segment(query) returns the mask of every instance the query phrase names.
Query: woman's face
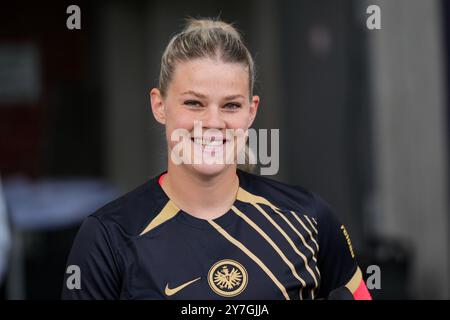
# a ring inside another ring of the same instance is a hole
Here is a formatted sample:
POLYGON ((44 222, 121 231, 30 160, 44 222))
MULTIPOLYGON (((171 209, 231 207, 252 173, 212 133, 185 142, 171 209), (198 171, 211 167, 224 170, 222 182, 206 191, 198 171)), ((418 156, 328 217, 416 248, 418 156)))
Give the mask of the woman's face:
POLYGON ((172 79, 163 98, 158 89, 152 89, 151 94, 152 110, 157 121, 165 125, 169 154, 169 160, 174 164, 180 165, 187 170, 192 170, 199 174, 210 175, 215 175, 220 173, 230 166, 235 166, 237 154, 243 150, 243 136, 251 125, 255 117, 259 102, 259 96, 249 97, 249 77, 247 67, 242 64, 224 62, 207 58, 203 58, 177 63, 172 79))

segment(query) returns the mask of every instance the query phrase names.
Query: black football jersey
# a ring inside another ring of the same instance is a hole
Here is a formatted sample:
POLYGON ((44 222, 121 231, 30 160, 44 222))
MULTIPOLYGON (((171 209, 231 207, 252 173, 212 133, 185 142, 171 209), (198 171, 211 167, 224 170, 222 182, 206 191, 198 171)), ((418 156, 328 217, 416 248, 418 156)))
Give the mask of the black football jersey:
POLYGON ((237 170, 239 185, 236 199, 230 210, 218 218, 210 220, 197 218, 178 208, 164 192, 159 183, 165 172, 95 212, 84 221, 77 235, 66 266, 77 266, 80 271, 80 287, 68 286, 70 274, 66 274, 62 294, 62 299, 301 299, 327 298, 332 291, 344 286, 352 293, 356 292, 363 281, 347 231, 327 204, 316 195, 300 187, 291 186, 263 177, 237 170))

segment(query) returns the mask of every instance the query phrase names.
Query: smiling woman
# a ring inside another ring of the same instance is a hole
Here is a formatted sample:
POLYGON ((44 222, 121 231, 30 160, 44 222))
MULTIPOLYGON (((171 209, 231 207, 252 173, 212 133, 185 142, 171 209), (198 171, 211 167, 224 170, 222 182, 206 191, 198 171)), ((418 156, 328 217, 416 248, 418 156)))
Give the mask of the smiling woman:
MULTIPOLYGON (((189 134, 189 138, 183 140, 188 144, 184 150, 191 150, 190 158, 194 160, 190 166, 182 166, 174 165, 171 157, 169 156, 167 181, 163 188, 170 188, 173 184, 172 178, 177 176, 183 172, 188 172, 193 176, 228 177, 228 185, 236 181, 236 174, 223 175, 225 170, 231 172, 236 169, 223 158, 213 163, 207 159, 218 154, 225 155, 225 148, 234 149, 234 145, 243 147, 235 141, 238 137, 230 138, 230 133, 246 132, 251 125, 256 115, 259 100, 258 96, 251 96, 248 89, 249 75, 248 67, 239 63, 228 63, 221 61, 220 57, 212 56, 179 62, 177 67, 174 71, 168 89, 152 89, 151 98, 153 113, 157 121, 165 125, 169 153, 179 141, 174 141, 171 137, 175 130, 185 129, 189 134), (201 127, 206 133, 199 136, 194 130, 196 121, 201 123, 201 127)), ((228 208, 234 199, 234 194, 229 194, 229 203, 223 205, 228 208)), ((192 212, 197 212, 202 208, 192 208, 192 212)), ((210 212, 209 208, 203 208, 210 212)), ((224 184, 224 188, 229 189, 224 184)))
POLYGON ((316 195, 302 188, 291 186, 239 170, 236 159, 243 151, 244 141, 257 113, 260 98, 253 94, 254 72, 253 59, 236 29, 227 23, 207 19, 189 21, 185 29, 171 39, 162 57, 159 88, 153 88, 150 93, 152 111, 156 121, 165 126, 168 151, 167 170, 146 183, 88 217, 79 231, 67 265, 78 265, 81 271, 81 289, 64 284, 63 298, 86 299, 303 299, 327 298, 337 290, 347 294, 334 295, 355 298, 370 298, 354 256, 348 235, 327 204, 316 195), (171 154, 182 143, 182 159, 189 158, 194 161, 177 161, 171 154), (225 150, 233 150, 231 159, 225 150), (174 140, 174 136, 184 138, 174 140))

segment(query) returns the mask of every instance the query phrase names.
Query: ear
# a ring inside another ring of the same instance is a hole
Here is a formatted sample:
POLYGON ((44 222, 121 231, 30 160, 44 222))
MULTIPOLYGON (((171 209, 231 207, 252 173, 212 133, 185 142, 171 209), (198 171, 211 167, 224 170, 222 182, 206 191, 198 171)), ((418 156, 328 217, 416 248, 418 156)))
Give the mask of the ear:
POLYGON ((164 125, 165 125, 166 121, 166 116, 164 100, 159 89, 155 88, 153 88, 150 92, 151 106, 153 114, 156 120, 160 123, 164 125))
POLYGON ((255 120, 259 105, 260 99, 260 97, 256 95, 254 97, 253 95, 251 102, 250 101, 249 116, 249 121, 248 128, 250 128, 254 120, 255 120))

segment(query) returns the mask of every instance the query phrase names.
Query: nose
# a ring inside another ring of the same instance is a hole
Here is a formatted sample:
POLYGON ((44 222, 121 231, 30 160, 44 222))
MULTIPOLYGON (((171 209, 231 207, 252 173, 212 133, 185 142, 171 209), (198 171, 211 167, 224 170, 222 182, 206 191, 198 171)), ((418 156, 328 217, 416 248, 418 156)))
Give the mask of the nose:
POLYGON ((218 106, 211 106, 209 107, 208 107, 202 119, 203 126, 204 128, 223 129, 227 126, 222 116, 218 106))

